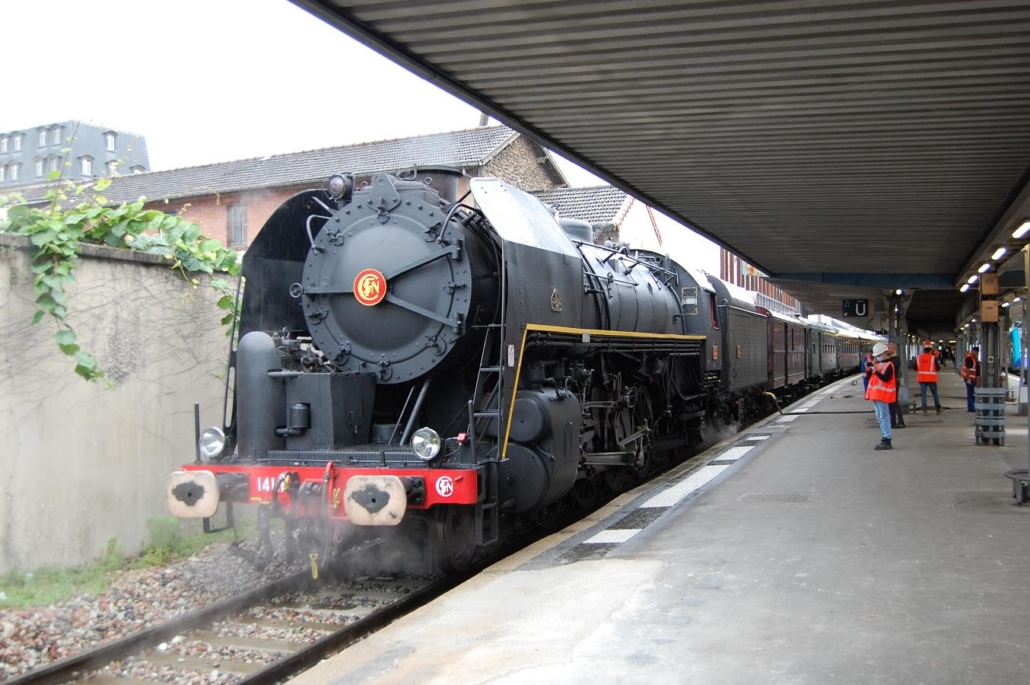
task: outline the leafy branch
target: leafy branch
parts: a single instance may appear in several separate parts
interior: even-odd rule
[[[36,325],[49,315],[56,323],[55,341],[62,352],[75,358],[75,372],[87,380],[97,380],[105,375],[93,355],[80,348],[76,332],[68,322],[68,300],[66,286],[75,281],[74,274],[82,244],[108,245],[163,256],[194,288],[200,283],[194,274],[223,272],[235,277],[239,272],[237,253],[222,247],[219,241],[203,236],[200,227],[178,215],[170,215],[154,209],[144,210],[145,197],[113,208],[101,194],[110,186],[111,179],[105,178],[89,183],[78,183],[60,179],[60,171],[51,172],[50,181],[58,181],[46,194],[47,205],[31,206],[20,196],[0,197],[0,231],[29,237],[35,249],[32,260],[37,309],[31,322]],[[235,301],[227,279],[213,278],[210,285],[223,294],[216,305],[227,312],[221,321],[224,325],[233,321]],[[93,195],[68,209],[62,207],[70,199],[79,200],[88,189]]]

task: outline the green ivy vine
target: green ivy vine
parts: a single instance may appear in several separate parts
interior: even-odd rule
[[[48,316],[56,322],[55,342],[62,353],[75,358],[75,373],[92,382],[105,376],[94,356],[80,347],[76,332],[68,322],[69,305],[66,287],[75,280],[74,274],[82,244],[105,245],[163,256],[191,287],[199,286],[199,273],[239,275],[238,253],[224,248],[219,241],[204,236],[198,225],[179,216],[144,208],[145,198],[111,207],[101,194],[110,186],[111,178],[79,183],[60,179],[60,172],[52,172],[50,180],[56,182],[46,194],[46,204],[30,205],[19,195],[0,197],[0,232],[27,236],[36,250],[31,258],[37,309],[31,323],[38,324]],[[226,312],[221,321],[224,326],[235,320],[235,294],[226,278],[214,277],[209,284],[222,294],[216,305]]]

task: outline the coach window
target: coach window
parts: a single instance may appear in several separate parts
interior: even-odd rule
[[[697,287],[681,287],[681,304],[683,315],[696,315],[698,310]]]
[[[716,299],[716,295],[713,293],[709,293],[710,304],[711,314],[711,323],[713,328],[717,329],[719,328],[718,315],[717,316],[718,311]]]
[[[243,205],[232,205],[228,207],[228,246],[242,246],[246,244],[246,207]]]

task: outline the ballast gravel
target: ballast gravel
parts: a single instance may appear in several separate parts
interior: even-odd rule
[[[82,596],[43,608],[19,609],[0,609],[0,681],[17,676],[44,665],[82,652],[103,643],[124,637],[143,628],[154,625],[300,570],[303,566],[288,567],[279,560],[261,571],[233,552],[227,543],[212,546],[190,558],[166,567],[126,571],[102,594]],[[220,674],[207,674],[205,682],[224,682]]]

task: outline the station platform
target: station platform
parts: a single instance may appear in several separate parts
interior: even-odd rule
[[[590,683],[817,684],[830,683],[1017,683],[1030,681],[1030,506],[1018,506],[1004,472],[1027,467],[1027,422],[1009,403],[1004,446],[977,444],[962,382],[949,366],[939,374],[943,414],[906,414],[907,428],[894,431],[892,451],[873,451],[880,433],[859,376],[837,382],[709,450],[656,481],[619,497],[593,516],[497,564],[441,598],[294,679],[293,683]]]

